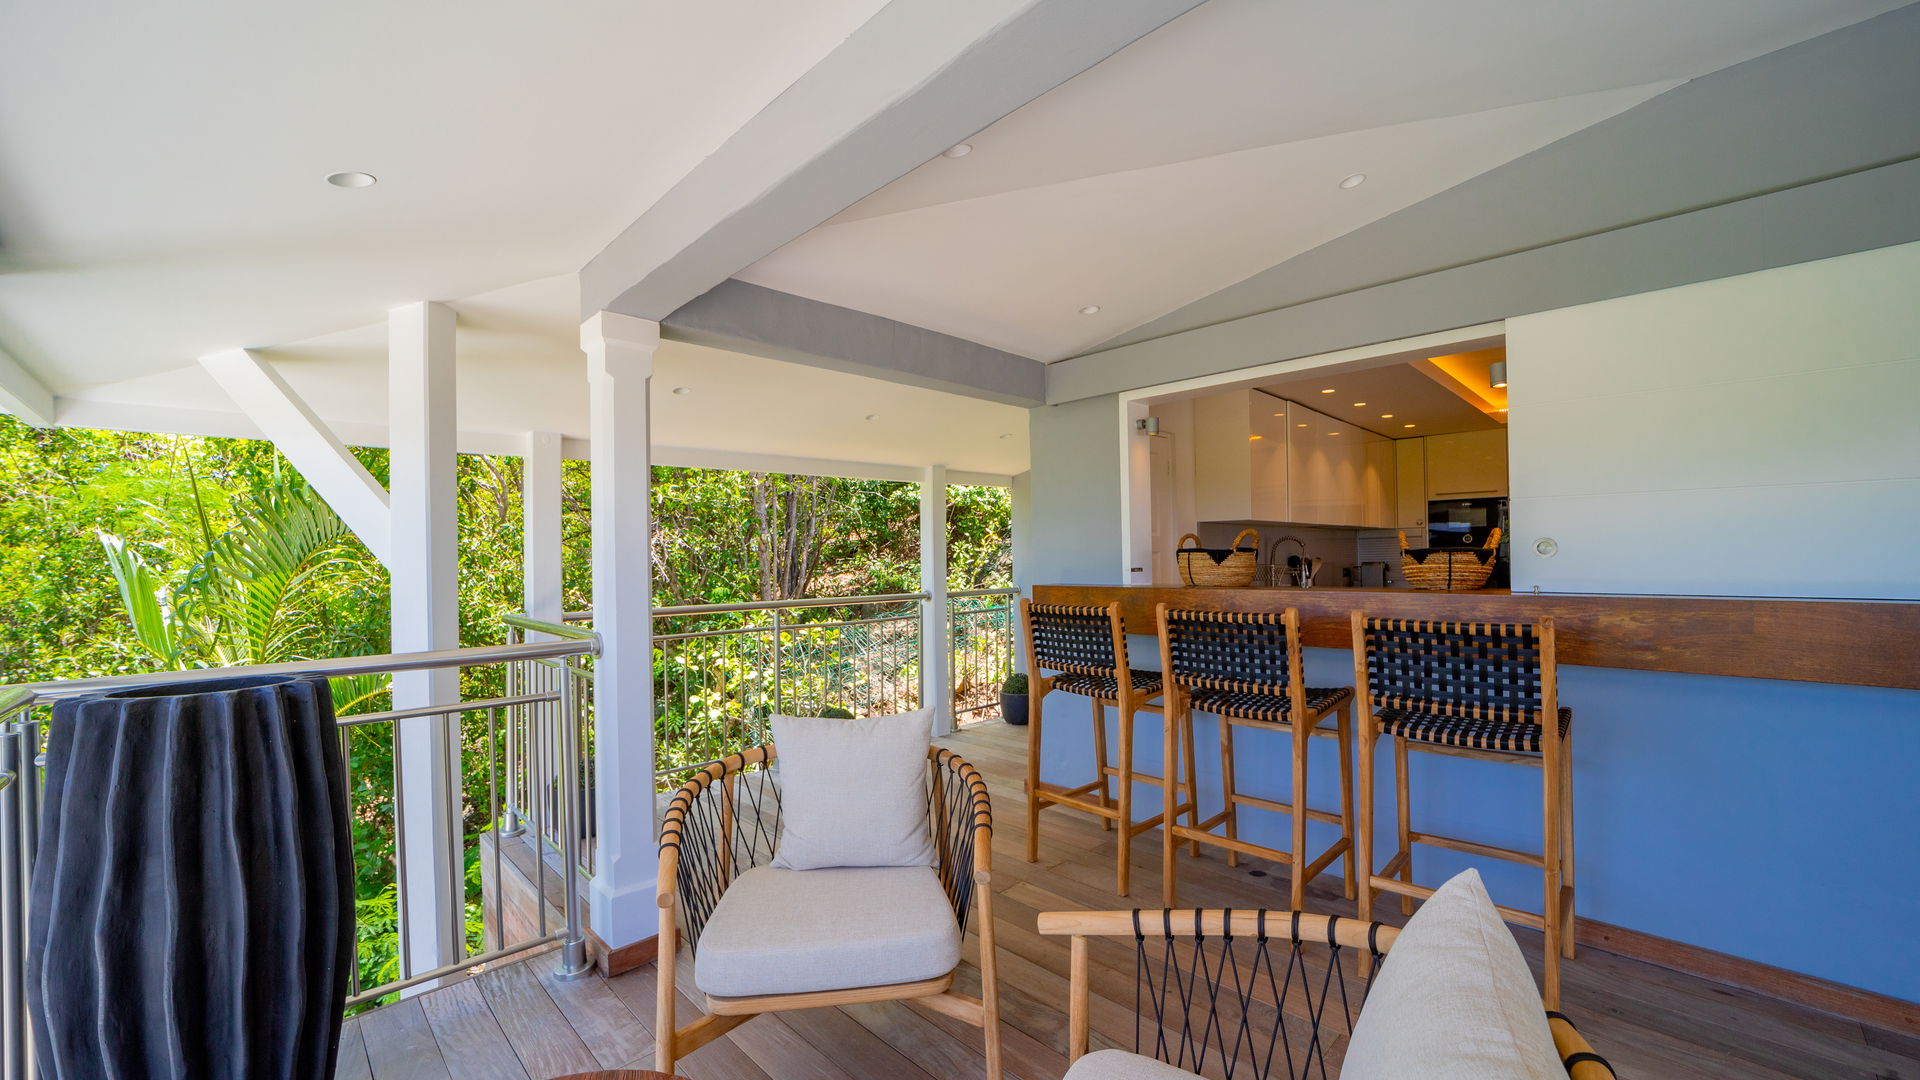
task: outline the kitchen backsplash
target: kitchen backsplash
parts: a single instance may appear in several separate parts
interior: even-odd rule
[[[1405,586],[1400,576],[1397,537],[1393,530],[1386,530],[1255,522],[1200,522],[1196,530],[1203,546],[1213,548],[1227,547],[1242,529],[1250,527],[1257,529],[1261,538],[1260,567],[1255,583],[1269,583],[1267,567],[1273,557],[1276,543],[1286,536],[1296,537],[1305,549],[1305,557],[1322,559],[1323,564],[1315,580],[1316,587],[1336,587],[1349,583],[1348,576],[1364,561],[1385,562],[1389,586]],[[1287,556],[1300,553],[1300,547],[1288,542],[1279,546],[1279,561],[1284,567]]]

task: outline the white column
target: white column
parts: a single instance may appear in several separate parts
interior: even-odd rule
[[[658,931],[656,834],[653,803],[654,748],[650,558],[650,501],[649,382],[659,338],[658,323],[602,311],[582,325],[582,347],[588,358],[591,460],[593,613],[602,648],[594,666],[597,849],[590,899],[591,928],[603,944],[616,949],[654,936]]]
[[[947,580],[947,469],[938,465],[927,468],[920,484],[920,549],[921,591],[930,595],[924,603],[921,638],[922,708],[933,707],[933,734],[947,734],[953,727]]]
[[[415,303],[391,310],[389,318],[389,397],[391,521],[391,627],[393,652],[404,653],[458,648],[454,311],[441,303]],[[460,783],[455,723],[444,716],[398,721],[400,839],[404,852],[398,876],[410,925],[405,943],[411,970],[417,973],[457,961],[462,955],[461,875],[456,866],[463,837],[454,799]],[[403,709],[457,701],[460,688],[456,670],[395,674],[393,707]]]
[[[523,459],[523,610],[529,617],[559,623],[563,614],[562,569],[562,437],[554,432],[528,432]]]

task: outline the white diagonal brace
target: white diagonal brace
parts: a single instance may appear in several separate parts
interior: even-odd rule
[[[390,499],[388,493],[275,370],[248,350],[236,349],[201,357],[200,363],[266,437],[270,440],[385,566],[392,567]]]
[[[33,375],[4,350],[0,350],[0,412],[11,413],[31,426],[48,427],[54,424],[54,402],[52,393]]]

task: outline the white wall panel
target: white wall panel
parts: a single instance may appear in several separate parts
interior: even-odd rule
[[[1919,243],[1508,320],[1515,587],[1567,592],[1680,593],[1920,599],[1920,575],[1909,557],[1920,522],[1920,270]],[[1546,536],[1559,546],[1551,559],[1533,554],[1534,541]]]

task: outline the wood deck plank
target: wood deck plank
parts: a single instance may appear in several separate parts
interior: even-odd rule
[[[423,995],[418,999],[429,1026],[433,1032],[449,1072],[463,1080],[528,1080],[528,1075],[475,981],[467,980]]]
[[[364,1039],[371,1074],[374,1080],[453,1080],[417,997],[382,1007],[363,1014],[356,1019]]]
[[[505,1036],[532,1080],[550,1080],[554,1077],[597,1070],[602,1067],[556,1005],[525,961],[491,968],[475,978]]]
[[[336,1080],[374,1080],[367,1053],[364,1035],[357,1018],[348,1018],[343,1025],[335,1073]]]
[[[572,979],[561,978],[553,960],[539,962],[536,969],[539,980],[576,1033],[605,1068],[616,1068],[642,1054],[651,1053],[651,1028],[638,1020],[628,1005],[615,995],[605,980],[594,976]]]

